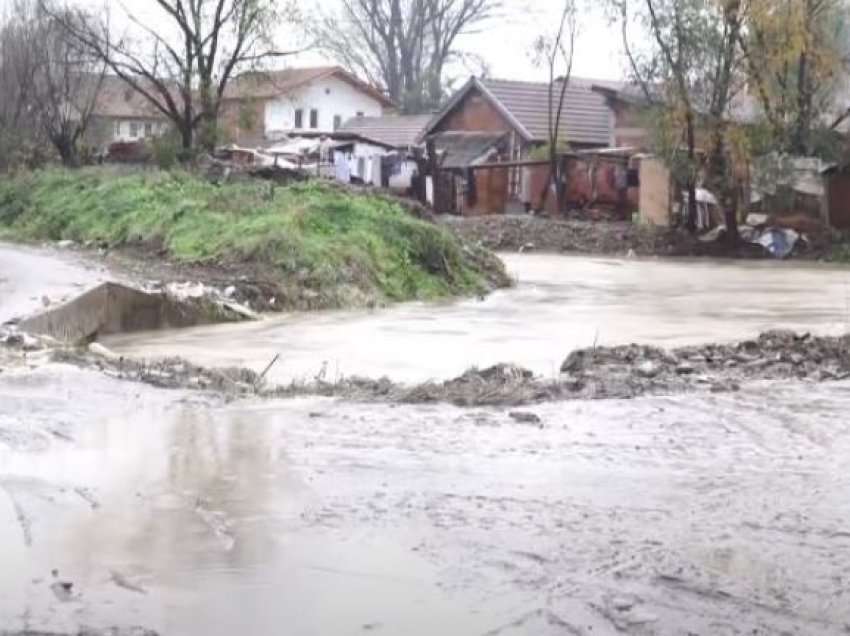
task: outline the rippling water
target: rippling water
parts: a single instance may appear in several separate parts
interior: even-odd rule
[[[432,305],[414,303],[377,311],[339,312],[272,317],[260,322],[111,337],[104,342],[119,353],[151,357],[182,355],[204,365],[239,365],[261,370],[278,352],[282,361],[272,369],[271,379],[280,381],[314,376],[324,368],[328,379],[338,375],[388,376],[397,381],[411,382],[454,377],[472,366],[509,362],[521,364],[543,375],[554,375],[568,352],[578,347],[635,342],[673,346],[753,337],[763,330],[782,327],[831,334],[845,331],[850,323],[850,270],[772,262],[741,262],[612,260],[544,255],[505,256],[509,269],[519,281],[516,288],[495,293],[484,300],[468,300]]]

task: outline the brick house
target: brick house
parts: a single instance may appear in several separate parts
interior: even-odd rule
[[[105,151],[112,143],[138,141],[163,134],[170,129],[170,121],[140,93],[119,77],[107,75],[103,77],[95,102],[84,140],[87,145],[99,151]],[[99,78],[91,81],[100,81]]]
[[[535,208],[539,196],[537,184],[546,182],[549,167],[545,160],[534,161],[534,149],[544,147],[549,141],[549,84],[543,83],[473,78],[453,95],[426,127],[425,135],[438,153],[446,174],[434,187],[435,207],[442,211],[464,214],[486,214],[521,211]],[[572,77],[566,90],[564,106],[559,132],[559,141],[568,144],[572,152],[586,153],[617,146],[619,141],[636,140],[645,134],[636,131],[631,139],[626,133],[632,131],[640,110],[631,104],[621,104],[611,97],[629,91],[625,83]],[[618,159],[611,178],[622,185],[624,181]],[[476,157],[468,150],[485,140],[489,142]],[[603,161],[610,165],[614,160],[607,156]],[[587,167],[579,166],[586,173]]]

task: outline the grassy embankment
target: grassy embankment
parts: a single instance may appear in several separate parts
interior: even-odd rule
[[[444,229],[412,217],[394,202],[376,196],[354,193],[316,181],[271,189],[268,183],[253,181],[217,186],[188,173],[142,172],[125,174],[98,167],[76,171],[53,169],[0,180],[0,236],[17,240],[71,240],[117,248],[142,246],[177,263],[221,265],[234,267],[255,266],[278,280],[283,294],[281,305],[292,307],[339,307],[416,299],[431,299],[482,292],[490,285],[507,281],[500,263],[488,254],[466,246]]]

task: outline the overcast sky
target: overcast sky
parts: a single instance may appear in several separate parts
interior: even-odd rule
[[[560,13],[560,0],[503,0],[506,6],[500,16],[481,28],[478,33],[463,36],[458,43],[461,49],[480,56],[486,63],[493,78],[543,80],[546,76],[545,70],[535,67],[531,60],[530,50],[534,39],[546,29],[557,25]],[[582,0],[586,5],[582,8],[581,29],[576,48],[573,75],[603,79],[619,79],[624,75],[619,30],[610,26],[599,8],[600,0]],[[151,23],[157,20],[156,13],[151,13],[151,0],[122,0],[124,6],[140,16],[149,15]],[[308,65],[326,62],[318,52],[309,52],[290,62],[291,65]],[[315,5],[330,7],[336,0],[297,0],[308,16]],[[294,34],[281,30],[281,46],[288,46],[286,41],[293,38]],[[105,0],[75,0],[83,4],[102,6]],[[122,3],[117,0],[107,0],[106,4],[114,4],[119,14]],[[0,0],[0,10],[6,7],[12,0]],[[457,75],[467,74],[464,69],[455,69]]]

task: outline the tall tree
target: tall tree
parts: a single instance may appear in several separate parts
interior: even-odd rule
[[[564,213],[566,206],[566,178],[559,152],[569,141],[562,138],[562,125],[566,95],[571,79],[578,25],[576,0],[563,0],[563,7],[556,31],[548,35],[542,35],[535,41],[534,50],[538,64],[544,64],[548,72],[548,131],[547,150],[550,178],[543,191],[541,207],[545,207],[550,190],[555,189],[558,211]]]
[[[438,106],[443,96],[446,67],[459,55],[458,40],[492,17],[501,4],[500,0],[342,0],[339,12],[325,12],[318,17],[311,16],[305,26],[319,48],[350,70],[365,77],[368,81],[385,89],[390,97],[406,112],[422,112]]]
[[[215,146],[219,113],[226,87],[236,73],[291,54],[274,47],[273,33],[282,21],[290,19],[293,5],[285,0],[152,0],[149,4],[156,13],[143,19],[129,11],[125,17],[133,27],[126,33],[117,35],[108,14],[96,21],[87,15],[85,20],[62,19],[66,30],[84,47],[145,98],[172,123],[181,136],[183,148],[188,151],[198,144],[209,151]]]
[[[106,66],[69,36],[63,26],[50,13],[43,11],[43,2],[36,10],[35,34],[40,45],[36,73],[33,79],[35,98],[34,111],[37,115],[45,134],[66,166],[74,167],[79,164],[79,144],[89,125],[101,89]],[[65,20],[74,20],[76,16],[63,16]]]
[[[848,3],[844,0],[749,0],[739,40],[746,59],[749,79],[757,95],[771,134],[770,143],[778,150],[799,155],[808,155],[814,152],[814,132],[826,125],[826,119],[835,108],[838,85],[847,72],[846,42],[850,31],[848,27]],[[837,127],[850,112],[834,121],[833,127]]]
[[[739,44],[743,22],[741,0],[637,0],[633,12],[627,0],[614,0],[634,78],[642,88],[648,103],[655,107],[659,131],[658,146],[677,178],[686,187],[688,208],[685,222],[690,229],[696,229],[697,217],[696,189],[702,172],[707,172],[707,182],[721,195],[732,240],[737,236],[735,188],[731,181],[732,169],[727,140],[733,102],[743,85]],[[641,22],[651,38],[649,47],[637,51],[629,41],[627,27],[630,20]],[[698,151],[698,142],[708,140],[708,161],[704,162]]]
[[[0,169],[5,169],[26,138],[34,138],[37,132],[31,107],[34,102],[34,94],[32,81],[38,61],[38,41],[32,37],[30,20],[32,13],[29,6],[16,1],[12,6],[7,6],[7,12],[0,14]]]
[[[76,166],[79,160],[79,144],[88,126],[103,76],[103,65],[72,41],[47,7],[47,0],[14,0],[14,14],[7,22],[0,35],[0,128],[35,146],[43,142],[51,143],[65,165]]]

